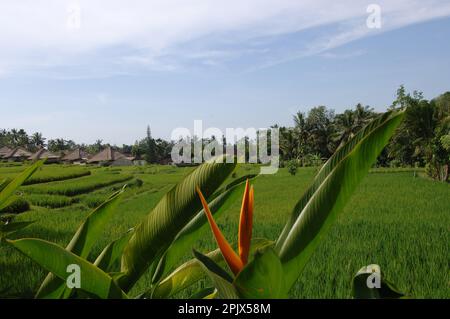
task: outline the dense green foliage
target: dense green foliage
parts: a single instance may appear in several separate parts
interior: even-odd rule
[[[387,147],[378,158],[377,166],[390,167],[426,167],[428,175],[435,179],[448,181],[450,160],[450,91],[430,101],[425,100],[420,92],[415,92],[408,94],[402,85],[397,93],[397,98],[389,109],[406,109],[405,119]],[[322,160],[329,158],[340,146],[351,138],[366,124],[377,115],[370,107],[358,104],[354,110],[346,110],[341,114],[337,114],[323,106],[316,107],[310,110],[307,115],[299,112],[294,117],[294,127],[281,127],[280,143],[282,160],[288,162],[293,159],[297,160],[301,166],[319,166]]]

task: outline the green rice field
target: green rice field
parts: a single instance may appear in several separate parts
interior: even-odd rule
[[[292,298],[352,298],[351,284],[353,276],[363,265],[379,264],[385,276],[402,290],[415,298],[450,298],[450,250],[450,185],[430,180],[413,170],[384,170],[373,171],[365,178],[342,213],[325,241],[315,253],[290,294]],[[45,165],[19,191],[22,198],[30,204],[30,210],[17,215],[16,221],[35,220],[34,224],[11,236],[15,238],[32,237],[45,239],[66,246],[80,224],[89,212],[125,184],[129,186],[115,216],[105,229],[102,240],[98,241],[91,257],[97,256],[105,245],[139,223],[142,217],[148,214],[162,196],[193,169],[167,166],[155,166],[108,168],[54,165]],[[277,174],[259,176],[254,182],[255,192],[254,237],[277,238],[292,208],[312,180],[317,168],[300,168],[296,176],[291,176],[286,169],[281,169]],[[46,275],[47,271],[2,242],[0,246],[0,297],[32,298]],[[240,202],[236,202],[217,220],[229,241],[237,239],[238,221]],[[195,248],[205,253],[217,247],[210,232],[204,234]],[[25,167],[17,165],[0,164],[0,179],[13,177]],[[149,276],[143,276],[130,295],[136,295],[145,290],[150,280]],[[257,167],[242,165],[232,179],[257,171]],[[192,258],[191,253],[187,251],[185,260]]]

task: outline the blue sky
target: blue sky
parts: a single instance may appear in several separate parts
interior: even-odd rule
[[[131,143],[144,136],[147,123],[152,127],[153,136],[167,138],[176,127],[192,128],[194,119],[202,119],[206,127],[267,127],[273,124],[290,125],[293,113],[319,105],[325,105],[339,112],[360,102],[382,111],[391,103],[400,84],[404,84],[408,90],[421,90],[428,99],[450,90],[450,3],[446,1],[378,1],[381,12],[381,29],[367,29],[367,5],[375,1],[345,0],[337,4],[332,1],[248,1],[245,5],[238,1],[221,2],[207,1],[134,1],[126,8],[118,1],[42,1],[3,1],[0,5],[0,111],[0,128],[23,128],[30,132],[40,131],[48,138],[61,137],[89,143],[99,138],[113,144]],[[79,18],[80,25],[67,25],[67,18]]]

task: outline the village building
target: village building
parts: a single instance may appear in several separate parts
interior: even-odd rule
[[[103,150],[88,160],[88,164],[99,164],[103,165],[122,166],[132,166],[133,164],[134,157],[125,155],[114,149],[110,147],[108,147]]]
[[[39,149],[39,150],[29,157],[29,160],[33,161],[37,161],[42,159],[46,159],[46,162],[44,162],[48,164],[55,163],[59,163],[60,161],[61,156],[57,154],[51,152],[43,148]]]
[[[83,164],[87,163],[89,158],[89,154],[79,148],[70,152],[64,156],[63,156],[62,160],[64,163],[77,164]]]
[[[3,156],[3,159],[7,159],[9,161],[24,161],[28,159],[32,154],[25,149],[21,147],[17,147],[13,149],[10,152]]]
[[[6,146],[4,146],[0,148],[0,159],[4,158],[4,156],[5,156],[10,153],[11,153],[12,149]]]

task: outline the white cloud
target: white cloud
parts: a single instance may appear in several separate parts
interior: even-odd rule
[[[367,7],[372,1],[350,0],[335,1],[331,0],[230,0],[226,1],[196,0],[162,0],[158,1],[132,0],[126,2],[117,0],[2,0],[0,6],[0,70],[3,75],[25,72],[36,73],[43,71],[54,76],[101,76],[147,70],[172,71],[190,65],[215,65],[225,62],[230,63],[242,57],[259,57],[255,60],[260,65],[269,65],[308,55],[319,54],[361,38],[413,24],[450,15],[450,3],[446,0],[383,0],[377,1],[382,10],[383,28],[375,31],[366,27]],[[301,45],[278,45],[278,39],[293,34],[300,39]],[[309,34],[306,39],[301,38],[303,33]],[[314,29],[321,30],[314,34]]]

